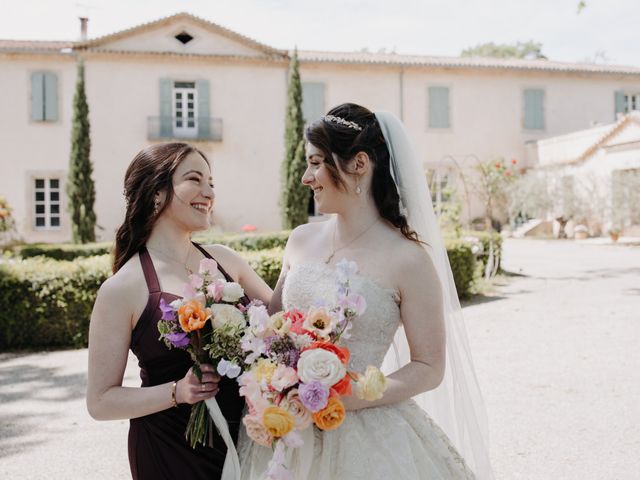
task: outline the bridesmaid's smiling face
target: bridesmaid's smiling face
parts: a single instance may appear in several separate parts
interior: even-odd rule
[[[215,198],[214,187],[210,168],[207,162],[197,152],[192,152],[181,162],[174,173],[172,181],[173,185],[173,196],[170,203],[162,213],[163,217],[177,223],[178,227],[190,231],[207,230],[210,226],[210,219]]]

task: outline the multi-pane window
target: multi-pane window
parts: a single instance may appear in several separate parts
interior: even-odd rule
[[[174,136],[177,138],[193,138],[197,137],[198,130],[197,123],[197,103],[195,82],[175,82],[173,92],[174,116]]]
[[[59,178],[35,178],[33,191],[34,195],[34,224],[35,228],[59,228],[61,215],[61,184]]]
[[[624,108],[625,113],[628,113],[632,111],[640,110],[640,93],[635,94],[625,94],[624,97],[625,101]]]
[[[33,121],[56,121],[58,118],[58,93],[57,78],[56,74],[49,72],[36,72],[31,75],[31,117]]]

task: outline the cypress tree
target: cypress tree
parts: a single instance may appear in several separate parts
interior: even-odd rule
[[[308,212],[309,190],[300,182],[306,168],[305,147],[303,134],[304,124],[302,109],[302,90],[299,71],[299,64],[296,48],[290,61],[288,85],[288,100],[286,109],[285,128],[285,155],[281,170],[281,199],[280,203],[283,227],[287,229],[291,229],[308,221]]]
[[[85,91],[84,64],[81,59],[78,65],[76,88],[73,103],[73,118],[71,142],[71,153],[70,157],[68,179],[66,188],[69,202],[69,211],[71,218],[73,239],[74,243],[86,243],[95,241],[96,216],[94,211],[95,193],[94,182],[92,178],[93,166],[90,157],[91,142],[90,137],[89,110]]]

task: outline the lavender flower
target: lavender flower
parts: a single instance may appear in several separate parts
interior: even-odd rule
[[[319,411],[327,405],[329,394],[329,389],[319,381],[315,380],[307,384],[300,383],[298,390],[299,397],[303,405],[309,410],[314,413]]]
[[[285,337],[271,336],[265,339],[266,353],[274,359],[277,363],[281,363],[289,367],[295,368],[297,364],[300,354],[298,348],[290,337],[286,336]]]
[[[190,339],[188,338],[187,333],[181,332],[171,333],[165,335],[165,338],[175,347],[181,348],[185,347],[190,343]]]
[[[169,321],[173,320],[173,321],[177,320],[175,314],[176,312],[173,307],[169,304],[167,304],[163,297],[160,300],[159,307],[162,311],[162,315],[161,320]]]

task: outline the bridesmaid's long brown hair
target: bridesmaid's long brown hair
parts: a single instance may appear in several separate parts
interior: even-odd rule
[[[124,183],[124,193],[127,205],[125,219],[116,234],[112,270],[114,274],[145,245],[150,235],[157,216],[168,206],[173,197],[173,188],[172,177],[177,167],[188,154],[196,152],[209,164],[207,157],[199,150],[189,144],[176,142],[152,145],[144,149],[137,154],[126,171]],[[155,195],[159,191],[166,191],[166,199],[157,215],[153,215]]]

